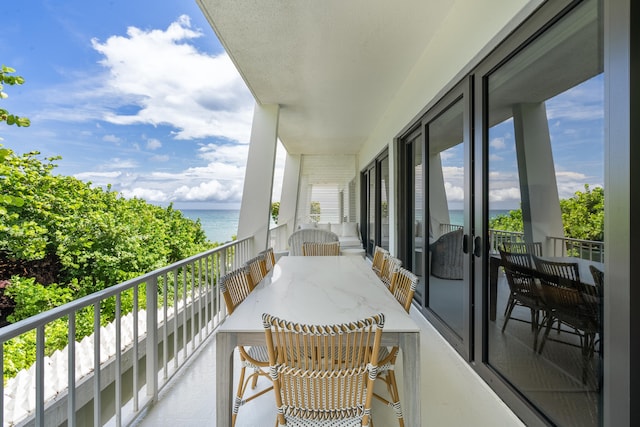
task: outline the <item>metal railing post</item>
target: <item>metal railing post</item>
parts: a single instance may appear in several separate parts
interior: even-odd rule
[[[157,304],[158,300],[157,295],[157,276],[153,276],[148,280],[146,288],[146,298],[147,302],[146,313],[147,326],[146,341],[146,387],[147,395],[155,403],[158,397],[158,380],[157,376],[158,368],[157,352],[158,344],[157,319]]]

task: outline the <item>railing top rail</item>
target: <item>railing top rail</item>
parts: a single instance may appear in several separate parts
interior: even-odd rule
[[[582,239],[563,237],[549,236],[548,239],[559,240],[561,240],[571,242],[576,242],[582,244],[595,245],[593,246],[600,245],[604,245],[604,241],[599,241]]]
[[[226,250],[239,245],[251,239],[251,237],[240,240],[236,240],[176,262],[167,266],[157,269],[145,274],[83,297],[47,311],[20,321],[16,323],[8,325],[0,329],[0,344],[8,340],[59,318],[66,316],[83,308],[94,304],[118,294],[142,283],[145,283],[166,273],[192,263],[206,257]]]

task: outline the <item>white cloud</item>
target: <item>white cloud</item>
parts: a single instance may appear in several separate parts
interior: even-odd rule
[[[489,143],[490,147],[497,149],[503,149],[506,147],[505,138],[503,137],[496,137],[498,138],[493,138]]]
[[[170,125],[176,129],[174,135],[175,139],[188,139],[212,137],[220,137],[243,143],[248,143],[254,102],[248,90],[227,54],[213,56],[198,51],[188,40],[203,36],[200,31],[192,29],[188,16],[182,16],[165,30],[143,30],[133,27],[128,28],[126,36],[112,36],[103,42],[92,40],[92,47],[105,57],[100,63],[110,72],[102,87],[113,95],[119,97],[121,106],[138,106],[134,114],[119,114],[117,110],[104,114],[104,119],[112,123],[122,125],[133,124]]]
[[[110,134],[108,135],[103,136],[102,140],[106,142],[118,143],[121,142],[121,138],[115,135]]]
[[[248,146],[226,145],[207,144],[198,149],[198,156],[206,161],[214,163],[221,163],[246,164],[248,153]]]
[[[125,35],[113,35],[103,40],[93,39],[92,46],[102,57],[103,72],[79,73],[72,83],[53,86],[40,97],[45,101],[40,116],[46,119],[64,122],[90,122],[98,129],[110,129],[102,140],[118,144],[118,151],[114,149],[109,160],[102,158],[87,167],[94,170],[73,174],[78,178],[103,187],[108,185],[126,197],[137,197],[157,203],[203,201],[237,203],[241,200],[253,111],[255,102],[227,54],[213,55],[198,51],[192,42],[204,34],[192,27],[188,16],[182,16],[165,29],[142,29],[130,27]],[[134,129],[143,136],[125,147],[127,138],[118,134],[119,130],[131,132],[134,125],[159,127],[168,125],[170,142],[156,131],[152,138],[145,129]],[[197,148],[191,167],[180,167],[196,144]],[[283,165],[281,161],[275,174],[281,178]],[[274,184],[274,195],[278,188],[278,198],[281,182]]]
[[[184,186],[180,187],[174,191],[174,200],[187,201],[204,201],[227,202],[239,202],[241,198],[242,187],[238,188],[239,183],[235,182],[231,185],[215,180],[202,183],[195,187],[190,187]]]
[[[449,202],[464,201],[464,188],[459,186],[454,186],[449,182],[445,182],[445,190],[448,203]]]
[[[492,202],[520,202],[520,191],[519,187],[508,187],[510,188],[505,188],[490,190],[489,195],[489,200]]]
[[[147,189],[138,187],[133,189],[126,189],[121,192],[122,195],[127,198],[132,198],[136,197],[151,202],[163,202],[167,200],[167,194],[160,190],[152,189]]]
[[[154,150],[158,149],[162,147],[162,143],[157,139],[153,138],[151,138],[147,140],[146,148],[150,150]]]
[[[113,158],[106,163],[103,167],[106,169],[116,170],[121,169],[134,169],[140,167],[137,161],[133,159],[129,159]]]
[[[170,157],[167,155],[156,155],[151,157],[151,161],[156,162],[166,162],[170,160]]]

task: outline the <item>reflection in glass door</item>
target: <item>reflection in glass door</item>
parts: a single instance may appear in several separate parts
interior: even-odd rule
[[[465,276],[464,266],[468,255],[463,252],[465,210],[465,184],[468,174],[465,168],[464,109],[462,99],[460,99],[427,124],[427,148],[428,206],[428,223],[423,226],[428,232],[429,264],[428,273],[429,298],[428,307],[460,337],[464,337],[464,312],[465,294],[468,295],[468,280]]]
[[[401,230],[400,234],[402,240],[401,247],[403,266],[418,276],[419,281],[414,298],[422,307],[426,300],[426,290],[423,275],[423,249],[424,245],[423,204],[424,200],[422,148],[423,141],[421,127],[406,136],[401,146],[402,154],[403,171],[402,177],[403,187],[403,193],[406,197],[405,212],[405,220],[400,223]]]
[[[489,306],[487,328],[488,364],[555,426],[596,426],[600,424],[599,402],[602,389],[602,327],[600,315],[603,285],[597,271],[603,271],[604,177],[604,94],[601,11],[598,1],[586,0],[486,77],[488,149],[489,231]],[[541,273],[549,261],[565,268],[552,274]]]

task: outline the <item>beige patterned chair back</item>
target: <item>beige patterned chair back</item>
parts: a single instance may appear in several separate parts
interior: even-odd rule
[[[292,233],[288,240],[289,250],[289,255],[296,256],[303,256],[302,247],[303,243],[308,242],[326,243],[333,242],[339,242],[339,237],[334,233],[330,231],[318,229],[301,229]]]
[[[377,375],[377,364],[385,315],[381,314],[348,323],[331,325],[310,325],[294,323],[264,313],[263,322],[278,414],[277,425],[296,426],[300,427],[313,425],[330,427],[369,426],[374,381]]]

